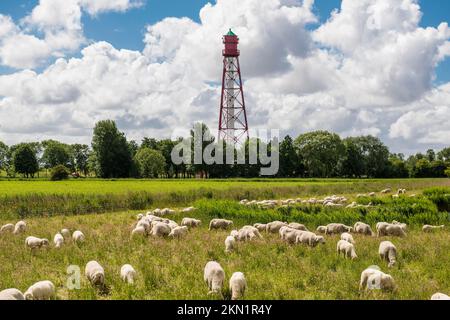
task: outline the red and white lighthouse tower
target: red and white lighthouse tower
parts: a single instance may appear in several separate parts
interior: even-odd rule
[[[239,144],[249,137],[247,117],[244,96],[240,67],[239,60],[240,52],[238,49],[239,38],[230,29],[228,33],[223,36],[223,42],[225,47],[223,51],[223,67],[222,90],[220,106],[219,127],[219,132],[218,136],[219,140],[223,140],[228,144]]]

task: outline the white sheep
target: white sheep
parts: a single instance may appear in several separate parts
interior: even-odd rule
[[[296,239],[296,243],[300,243],[310,245],[308,246],[314,247],[318,244],[320,243],[325,244],[325,240],[322,236],[318,236],[315,234],[311,232],[307,231],[298,231],[299,233]]]
[[[221,292],[223,285],[223,284],[225,277],[225,273],[223,269],[219,263],[215,261],[211,261],[206,264],[206,265],[204,269],[204,280],[208,286],[209,290],[210,290],[208,294],[220,294],[221,296]]]
[[[340,256],[341,252],[343,254],[345,258],[356,259],[357,257],[357,253],[356,255],[355,249],[353,244],[345,240],[339,240],[337,244],[337,251]]]
[[[334,234],[341,234],[345,232],[352,232],[353,230],[353,228],[340,223],[331,223],[326,226],[326,230],[325,234],[329,235]]]
[[[13,288],[9,289],[6,289],[2,291],[0,291],[0,300],[4,301],[5,300],[25,300],[25,298],[22,292],[17,289]]]
[[[399,225],[403,230],[404,231],[406,232],[407,230],[407,224],[405,223],[401,223],[395,220],[394,221],[393,219],[392,224],[397,225]]]
[[[74,243],[83,243],[85,241],[85,237],[83,233],[81,231],[77,230],[75,231],[74,231],[72,235],[72,239]]]
[[[152,224],[151,234],[154,236],[163,237],[168,236],[172,230],[168,224],[162,222],[156,221],[155,220]]]
[[[0,229],[0,234],[11,233],[15,232],[14,231],[15,226],[12,224],[7,224],[3,225]]]
[[[243,297],[247,286],[246,278],[242,272],[235,272],[230,279],[229,283],[229,287],[231,294],[231,300],[237,300]]]
[[[390,188],[389,188],[382,190],[381,193],[384,194],[391,193],[392,191],[392,189]]]
[[[13,233],[16,235],[19,234],[24,233],[26,230],[27,225],[26,224],[24,221],[20,221],[16,223]]]
[[[236,238],[239,241],[247,241],[255,239],[257,237],[261,237],[258,230],[255,227],[257,234],[254,231],[254,230],[247,228],[243,228],[238,231],[238,234]]]
[[[354,245],[356,244],[356,243],[353,238],[353,237],[350,233],[346,232],[345,232],[343,233],[342,233],[340,237],[342,241],[343,240],[344,240]]]
[[[320,226],[318,227],[317,227],[316,231],[323,234],[326,233],[327,227],[325,226]]]
[[[253,226],[258,229],[258,231],[262,232],[266,230],[266,224],[257,223],[256,222]]]
[[[172,220],[166,220],[168,221],[164,221],[172,230],[180,226],[174,221]]]
[[[390,224],[392,225],[388,225],[385,230],[385,235],[387,236],[391,236],[406,237],[406,234],[404,230],[401,225],[394,225]]]
[[[64,242],[64,238],[60,233],[56,233],[58,234],[55,234],[53,241],[54,241],[55,247],[56,248],[61,248]]]
[[[266,232],[269,233],[278,233],[281,227],[289,225],[285,222],[278,221],[274,221],[269,223],[266,226]]]
[[[234,237],[237,241],[238,235],[239,237],[239,232],[237,230],[233,230],[230,232],[230,236]]]
[[[256,227],[248,225],[245,226],[240,229],[243,230],[248,230],[260,239],[264,239],[263,238],[259,231]]]
[[[381,259],[387,261],[388,263],[388,267],[391,267],[395,265],[397,256],[397,249],[393,243],[389,241],[384,241],[380,243],[379,248],[379,254]]]
[[[188,227],[186,226],[179,226],[174,228],[173,228],[169,234],[169,237],[177,238],[181,238],[185,236],[186,235],[188,231]]]
[[[209,226],[209,230],[216,229],[226,229],[233,225],[233,221],[224,219],[212,219],[210,222]]]
[[[288,226],[293,229],[305,231],[309,231],[306,227],[305,225],[298,223],[292,222],[294,223],[290,223]]]
[[[55,287],[53,283],[51,281],[45,280],[46,281],[41,281],[34,284],[30,287],[28,289],[24,294],[25,299],[28,300],[48,300],[55,296]]]
[[[69,229],[62,229],[60,232],[62,236],[63,236],[66,241],[69,241],[71,238],[71,234]]]
[[[144,218],[144,216],[141,212],[141,214],[139,214],[136,216],[136,220],[139,221],[143,218]]]
[[[26,238],[25,242],[26,246],[27,246],[32,250],[43,248],[48,246],[49,244],[49,243],[48,239],[43,239],[32,236],[30,236]]]
[[[151,223],[146,219],[140,219],[136,225],[135,229],[138,228],[144,228],[146,233],[146,234],[150,233],[151,227]]]
[[[374,192],[370,192],[369,195],[371,197],[375,197],[376,195],[376,193]]]
[[[225,252],[228,253],[235,249],[236,243],[236,238],[230,235],[225,240]]]
[[[384,273],[378,269],[374,266],[372,266],[363,271],[361,274],[360,284],[359,289],[362,290],[372,289],[391,290],[395,290],[395,282],[391,275]]]
[[[96,261],[92,260],[87,263],[85,269],[85,275],[92,285],[99,286],[100,286],[104,285],[105,281],[105,273],[103,267]]]
[[[425,232],[432,232],[436,230],[444,229],[445,227],[445,225],[436,226],[430,225],[425,225],[422,227],[422,231]]]
[[[131,235],[132,238],[139,236],[142,236],[144,237],[148,234],[147,233],[146,229],[142,226],[137,226],[132,230]]]
[[[201,224],[201,220],[196,219],[192,218],[188,218],[186,217],[182,219],[181,226],[185,226],[193,228],[195,227],[199,227]]]
[[[366,235],[373,236],[374,234],[370,226],[371,225],[366,224],[362,222],[356,222],[354,226],[354,232],[360,234]]]
[[[196,210],[196,208],[192,207],[187,207],[189,208],[185,208],[180,212],[184,213],[188,213],[192,212]]]
[[[120,274],[123,281],[129,284],[134,284],[134,281],[136,276],[136,272],[134,268],[129,264],[126,264],[121,267],[121,269]]]
[[[450,300],[450,297],[448,295],[441,293],[436,293],[434,294],[433,294],[430,300]]]
[[[386,222],[379,222],[376,224],[377,236],[378,237],[386,235],[386,229],[390,224]]]

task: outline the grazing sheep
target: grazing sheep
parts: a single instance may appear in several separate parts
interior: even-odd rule
[[[137,221],[139,221],[145,216],[142,214],[138,214],[136,217]]]
[[[397,254],[397,250],[395,246],[392,242],[388,241],[384,241],[380,243],[379,248],[379,254],[381,259],[387,261],[388,263],[388,267],[393,267],[396,263]]]
[[[192,212],[196,210],[197,209],[193,207],[189,207],[184,209],[180,212],[184,213],[188,213]]]
[[[318,244],[320,243],[325,244],[325,240],[322,236],[318,236],[315,234],[311,232],[307,231],[298,231],[299,233],[296,239],[296,243],[300,243],[310,245],[308,246],[314,247]]]
[[[151,223],[146,219],[142,219],[138,221],[135,228],[144,228],[147,234],[150,233],[151,227]]]
[[[446,227],[443,225],[439,226],[425,225],[424,225],[422,229],[423,232],[432,232],[436,230],[443,229]]]
[[[345,240],[339,240],[337,244],[337,251],[340,256],[341,252],[343,254],[345,258],[356,259],[357,257],[357,253],[356,255],[355,249],[353,244]]]
[[[24,294],[25,299],[28,300],[48,300],[55,296],[55,288],[54,284],[50,281],[46,280],[47,281],[41,281],[34,284],[30,287],[28,289]]]
[[[379,222],[376,224],[377,236],[378,237],[386,235],[386,230],[387,228],[390,224],[386,222]]]
[[[448,295],[441,293],[436,293],[434,294],[433,294],[430,300],[450,300],[450,297]]]
[[[373,236],[374,234],[370,226],[371,225],[366,224],[362,222],[356,222],[354,226],[354,232],[360,234],[366,235]]]
[[[385,230],[387,236],[392,236],[405,237],[406,235],[405,231],[404,230],[401,225],[394,225],[390,224],[392,225],[388,225]]]
[[[288,226],[293,229],[304,231],[309,231],[305,226],[305,225],[298,223],[297,223],[293,222],[295,223],[290,223]]]
[[[60,232],[62,236],[63,236],[66,241],[69,241],[67,240],[71,239],[71,234],[69,229],[62,229]]]
[[[356,244],[356,243],[353,238],[353,236],[349,233],[346,232],[342,233],[340,238],[342,239],[340,240],[344,240],[354,245]]]
[[[197,227],[201,225],[201,220],[196,219],[192,218],[186,218],[186,217],[182,219],[181,226],[185,226],[190,227],[192,228]]]
[[[236,238],[230,235],[225,240],[225,252],[228,253],[235,249],[236,242]]]
[[[136,272],[133,267],[129,264],[126,264],[121,267],[121,269],[120,274],[123,281],[129,284],[134,284],[134,279],[136,276]]]
[[[17,289],[13,288],[9,289],[6,289],[2,291],[0,291],[0,300],[4,301],[5,300],[25,300],[25,298],[22,292]]]
[[[374,192],[370,192],[369,195],[371,197],[375,197],[376,195],[376,193]]]
[[[317,227],[316,231],[323,234],[326,233],[327,227],[325,226],[320,226],[318,227]]]
[[[229,284],[229,288],[231,292],[231,300],[237,300],[243,297],[247,286],[246,279],[243,273],[241,272],[235,272],[230,279]]]
[[[31,250],[39,249],[40,248],[46,247],[50,244],[49,243],[48,239],[43,239],[31,236],[30,236],[26,238],[25,243]]]
[[[3,225],[0,229],[0,234],[9,233],[13,233],[15,226],[12,224],[5,224],[7,225]]]
[[[81,231],[77,230],[72,234],[72,238],[73,242],[78,243],[83,243],[85,241],[85,237],[84,235]]]
[[[367,290],[368,289],[395,290],[395,284],[394,280],[391,275],[384,273],[378,269],[374,267],[369,267],[361,273],[361,277],[359,289],[361,290],[363,289]]]
[[[326,226],[326,230],[325,234],[329,235],[334,234],[341,234],[345,232],[351,232],[353,228],[340,223],[331,223]]]
[[[280,229],[280,230],[281,239],[285,241],[290,244],[297,244],[297,239],[299,235],[307,231],[293,229],[286,227],[284,227]],[[281,231],[283,228],[287,228],[282,232]]]
[[[13,232],[15,235],[23,233],[26,231],[26,226],[27,226],[25,222],[24,221],[20,221],[16,223],[15,227]]]
[[[230,236],[234,237],[237,241],[238,235],[239,237],[239,232],[237,230],[233,230],[230,232]]]
[[[258,237],[259,239],[263,239],[263,238],[259,231],[256,227],[248,225],[243,227],[242,226],[241,230],[249,230],[252,234],[253,232],[253,235]]]
[[[397,225],[399,225],[403,230],[404,231],[406,232],[407,230],[407,225],[406,223],[402,223],[395,220],[394,221],[393,219],[392,224]]]
[[[258,229],[258,231],[262,232],[266,230],[266,224],[257,223],[256,222],[253,226]]]
[[[382,190],[381,193],[384,194],[391,193],[392,191],[392,189],[390,188],[389,188]]]
[[[144,236],[144,238],[147,234],[147,233],[146,229],[142,226],[138,226],[136,227],[132,230],[131,235],[132,238],[136,236]]]
[[[206,264],[206,265],[204,269],[204,280],[208,286],[209,290],[210,290],[208,294],[218,294],[222,295],[221,291],[223,286],[223,284],[225,277],[225,273],[223,269],[219,263],[215,261],[211,261]]]
[[[256,228],[252,229],[247,228],[243,228],[238,231],[238,236],[237,234],[236,240],[241,241],[247,241],[255,239],[257,237],[262,237],[259,232]],[[257,234],[255,231],[256,230]]]
[[[92,285],[96,286],[100,286],[104,285],[105,281],[105,273],[103,267],[96,261],[90,261],[86,264],[85,271],[85,275]]]
[[[55,246],[55,248],[61,248],[62,244],[63,246],[64,241],[64,237],[59,233],[57,233],[54,237],[54,241],[53,239]]]
[[[400,189],[402,188],[398,189],[397,193],[398,195],[402,194],[406,194],[406,189]]]
[[[287,223],[279,221],[273,221],[275,222],[271,222],[266,225],[266,232],[269,233],[278,233],[281,227],[289,225]]]
[[[169,237],[177,238],[181,238],[185,236],[186,235],[188,231],[188,227],[186,226],[179,226],[174,228],[173,228],[169,234]]]
[[[233,225],[233,221],[224,219],[212,219],[210,222],[209,226],[209,230],[218,229],[226,229]]]
[[[172,230],[168,224],[161,222],[153,222],[152,225],[151,234],[154,236],[163,237],[168,236],[171,232]]]

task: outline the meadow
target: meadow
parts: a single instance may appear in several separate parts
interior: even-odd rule
[[[26,235],[0,235],[0,289],[15,287],[24,291],[35,281],[50,280],[57,285],[57,299],[218,299],[207,295],[208,289],[203,280],[203,268],[208,261],[217,260],[227,272],[223,298],[229,299],[228,280],[233,272],[240,271],[246,275],[248,286],[245,299],[429,299],[434,292],[450,293],[450,247],[449,216],[450,190],[447,180],[352,181],[287,181],[272,182],[264,181],[213,181],[209,188],[214,191],[212,197],[195,194],[197,198],[186,204],[195,206],[198,210],[188,215],[203,220],[202,227],[191,230],[183,240],[152,238],[130,239],[130,233],[136,222],[136,214],[143,211],[130,209],[114,212],[90,214],[55,214],[48,216],[37,214],[25,217],[28,227]],[[236,252],[224,253],[224,240],[230,231],[207,231],[209,220],[218,217],[232,219],[236,229],[248,224],[278,220],[303,223],[312,231],[319,225],[335,222],[350,224],[362,220],[374,226],[375,222],[396,220],[408,223],[408,234],[407,238],[382,237],[396,244],[399,253],[397,266],[388,269],[378,256],[378,247],[381,238],[355,235],[358,259],[351,261],[337,255],[335,246],[340,236],[326,236],[326,243],[315,248],[298,245],[289,245],[281,241],[278,234],[263,234],[264,239],[251,242],[239,242]],[[276,198],[286,198],[291,195],[302,198],[335,193],[364,204],[371,202],[375,206],[368,208],[327,208],[317,205],[296,205],[286,208],[264,209],[243,206],[237,203],[245,194],[238,194],[244,189],[262,199],[266,192],[249,187],[257,184],[259,189],[270,191],[271,183],[283,183],[273,188],[293,187],[290,189],[277,189]],[[54,234],[63,228],[83,230],[87,241],[79,246],[69,242],[58,250],[52,246],[33,254],[24,245],[25,236],[31,235],[53,239]],[[393,292],[360,292],[358,288],[361,271],[371,265],[379,265],[383,271],[392,275],[397,283],[397,290]],[[105,267],[107,290],[101,291],[93,288],[84,277],[84,266],[90,260],[98,260]],[[398,186],[409,187],[407,195],[396,199],[380,194],[376,197],[356,198],[357,193],[380,190],[387,186]],[[81,268],[81,289],[67,290],[67,269],[71,264]],[[132,264],[139,274],[133,287],[123,283],[119,277],[120,267],[127,263]],[[421,226],[426,223],[446,225],[446,229],[429,234],[421,232]],[[0,225],[17,221],[20,216],[12,211],[0,214]],[[195,184],[207,186],[203,181],[182,181],[183,187],[195,188]],[[175,186],[175,181],[143,181],[149,186],[168,183]],[[171,218],[179,223],[186,214],[176,213]],[[107,181],[86,181],[90,183],[108,185]],[[108,195],[111,189],[96,191]],[[79,181],[69,181],[73,189]],[[171,207],[182,208],[177,201]],[[151,204],[144,211],[157,207]],[[118,181],[127,184],[134,181]],[[165,186],[153,192],[159,193]],[[408,197],[414,192],[416,197]]]

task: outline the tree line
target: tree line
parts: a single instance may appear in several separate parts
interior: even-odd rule
[[[171,157],[172,149],[184,139],[175,140],[167,139],[158,140],[147,136],[139,143],[133,140],[128,140],[112,120],[102,120],[95,125],[91,145],[79,144],[67,144],[54,140],[24,143],[8,146],[0,141],[0,171],[7,177],[21,176],[34,179],[43,170],[50,170],[54,179],[63,179],[71,175],[75,177],[124,178],[188,178],[198,176],[208,178],[259,177],[263,161],[258,157],[256,164],[208,164],[203,161],[197,164],[174,164]],[[339,135],[326,131],[316,131],[298,135],[295,139],[287,135],[279,142],[273,139],[265,145],[269,153],[276,149],[279,154],[279,170],[276,176],[290,178],[298,177],[315,178],[343,177],[348,178],[401,178],[450,177],[450,146],[437,152],[431,149],[423,153],[418,153],[407,158],[402,154],[391,153],[379,138],[371,136],[350,137],[342,139]],[[206,125],[196,123],[207,138],[203,141],[202,150],[209,144],[215,142]],[[249,140],[240,149],[249,158]],[[257,140],[258,147],[266,143]],[[189,138],[193,141],[194,129]],[[193,158],[193,154],[187,156]]]

